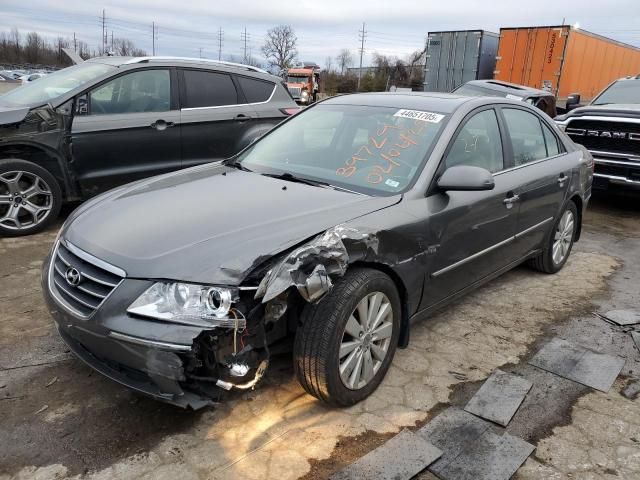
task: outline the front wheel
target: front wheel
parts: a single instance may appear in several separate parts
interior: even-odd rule
[[[564,266],[568,259],[572,249],[578,225],[578,219],[577,208],[574,202],[569,201],[567,205],[555,223],[553,229],[547,239],[546,244],[542,252],[536,257],[529,261],[529,265],[536,270],[547,273],[556,273]]]
[[[394,282],[387,275],[377,270],[357,268],[347,272],[320,303],[306,305],[302,315],[302,324],[296,332],[294,351],[294,366],[299,382],[308,393],[329,404],[340,406],[352,405],[368,397],[377,387],[384,377],[394,356],[400,331],[401,304]]]
[[[19,236],[32,234],[41,231],[58,217],[62,201],[62,195],[60,187],[54,177],[45,169],[31,162],[19,159],[0,160],[0,235],[9,236]]]

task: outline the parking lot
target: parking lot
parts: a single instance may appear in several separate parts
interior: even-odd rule
[[[535,384],[506,430],[535,445],[536,449],[514,478],[638,478],[640,474],[640,406],[632,383],[640,377],[640,356],[627,332],[592,315],[594,311],[638,308],[640,278],[640,210],[637,199],[600,195],[591,202],[582,237],[564,270],[552,277],[522,267],[510,272],[412,328],[410,348],[399,351],[381,387],[369,399],[348,409],[330,409],[305,393],[294,377],[289,353],[279,354],[257,390],[231,395],[217,407],[194,413],[162,404],[137,395],[94,372],[70,354],[56,334],[40,294],[40,264],[55,238],[58,225],[42,234],[0,241],[0,478],[279,478],[325,478],[379,445],[405,427],[419,427],[450,405],[463,406],[495,368],[525,376]],[[526,363],[547,339],[557,336],[595,350],[627,358],[621,374],[607,394],[537,369]],[[428,472],[419,478],[434,478]]]

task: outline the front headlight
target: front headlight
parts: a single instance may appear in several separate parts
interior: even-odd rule
[[[143,293],[127,310],[128,313],[152,318],[180,323],[195,323],[199,325],[226,326],[226,322],[220,321],[228,318],[233,303],[239,299],[237,290],[228,288],[182,283],[173,283],[157,282]],[[230,325],[239,317],[234,309],[233,313]]]
[[[302,98],[307,98],[309,95],[308,91],[303,91],[301,94]]]

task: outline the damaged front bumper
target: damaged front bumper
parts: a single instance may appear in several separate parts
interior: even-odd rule
[[[46,303],[61,337],[77,357],[105,376],[136,391],[158,400],[184,408],[198,409],[217,403],[225,390],[251,388],[260,380],[268,365],[268,355],[254,355],[251,359],[255,365],[240,363],[244,368],[236,369],[231,375],[217,363],[216,354],[214,346],[216,342],[225,343],[233,329],[199,327],[136,317],[126,313],[127,306],[155,282],[144,280],[125,278],[90,316],[84,317],[75,314],[66,307],[51,279],[51,256],[48,256],[43,269],[42,288]]]

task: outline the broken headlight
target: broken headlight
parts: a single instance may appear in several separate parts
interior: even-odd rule
[[[182,283],[175,283],[157,282],[143,293],[127,310],[128,313],[157,319],[185,323],[198,322],[198,324],[206,323],[213,325],[227,326],[222,320],[227,319],[231,311],[230,325],[238,318],[236,311],[232,311],[232,304],[239,299],[237,290],[228,288]]]

